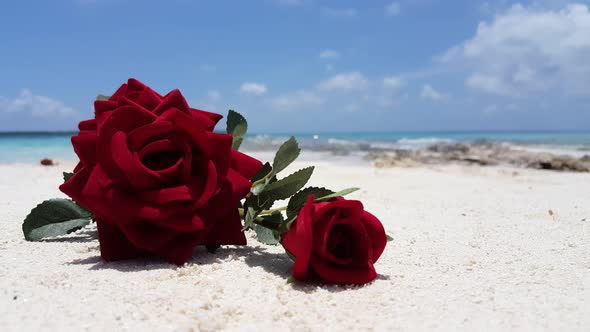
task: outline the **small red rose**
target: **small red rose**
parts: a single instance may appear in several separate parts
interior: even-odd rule
[[[384,250],[387,240],[384,228],[379,220],[371,214],[365,211],[361,202],[342,198],[337,198],[327,202],[314,203],[311,195],[288,232],[283,235],[282,242],[285,249],[296,258],[293,267],[293,277],[298,280],[306,280],[313,272],[322,282],[337,284],[364,284],[374,280],[377,274],[373,265],[379,258]]]
[[[73,148],[80,159],[73,176],[59,189],[95,215],[98,229],[101,255],[107,261],[131,258],[146,255],[158,255],[176,264],[182,264],[189,259],[195,246],[244,245],[246,241],[242,229],[238,208],[239,201],[249,192],[251,185],[250,178],[263,166],[259,161],[232,149],[232,135],[213,133],[213,128],[223,116],[191,108],[177,89],[162,96],[135,79],[130,79],[127,84],[123,84],[109,100],[96,100],[95,105],[95,118],[79,123],[80,134],[72,137]]]

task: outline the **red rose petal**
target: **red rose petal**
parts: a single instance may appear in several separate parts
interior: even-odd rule
[[[161,139],[152,142],[144,146],[138,153],[138,157],[142,166],[146,171],[163,178],[179,178],[181,174],[179,170],[180,166],[184,159],[184,149],[190,150],[191,149],[187,146],[178,145],[169,139]]]
[[[97,129],[97,124],[95,119],[91,119],[89,120],[81,121],[78,126],[79,130],[82,131],[96,131]]]
[[[250,179],[262,168],[263,164],[258,160],[236,150],[231,150],[231,167],[239,173],[248,179]]]
[[[153,114],[159,115],[170,109],[175,108],[183,112],[188,113],[189,107],[185,99],[179,90],[175,89],[166,95],[157,106],[157,107],[153,109]]]
[[[352,267],[348,266],[342,267],[328,263],[317,257],[313,256],[312,255],[310,264],[313,270],[322,281],[335,284],[365,284],[372,281],[376,278],[377,274],[372,263],[368,262],[366,266],[362,266]]]
[[[172,123],[178,131],[184,133],[190,140],[191,144],[194,148],[198,149],[201,154],[208,155],[211,149],[209,145],[208,138],[204,129],[205,123],[194,117],[188,115],[177,109],[172,108],[168,110],[158,117],[158,121],[168,121]]]
[[[214,113],[201,110],[192,108],[189,108],[189,112],[193,115],[199,115],[197,116],[203,115],[213,121],[213,123],[209,128],[208,126],[207,130],[212,131],[214,127],[223,117],[221,114]]]
[[[82,195],[82,191],[86,184],[90,175],[91,168],[85,167],[80,167],[76,166],[77,170],[71,178],[63,184],[59,186],[60,191],[70,197],[79,204],[83,206],[88,209],[85,197]]]
[[[108,142],[108,140],[116,131],[122,131],[127,133],[135,129],[153,122],[157,117],[145,109],[133,106],[122,106],[115,109],[104,122],[102,126],[99,130],[99,135],[104,142]]]
[[[128,86],[128,84],[122,84],[117,90],[109,99],[109,101],[113,101],[116,102],[120,97],[124,96],[127,90]]]
[[[79,158],[82,163],[86,165],[92,165],[96,164],[97,142],[97,136],[96,132],[92,131],[81,131],[78,135],[72,136],[71,141],[75,152]]]
[[[129,78],[127,84],[127,89],[125,94],[127,95],[139,92],[143,92],[144,90],[149,89],[151,89],[138,80],[133,78]]]
[[[173,202],[182,201],[195,201],[198,197],[200,193],[197,188],[199,187],[193,183],[188,184],[174,187],[157,189],[153,190],[149,190],[138,192],[137,195],[140,199],[148,204],[153,205],[159,205]]]
[[[119,131],[112,136],[111,145],[111,153],[112,159],[119,169],[125,176],[129,184],[136,189],[147,189],[157,187],[159,183],[158,179],[148,172],[145,169],[142,165],[137,153],[132,153],[127,146],[127,135],[123,132]]]
[[[175,129],[171,123],[167,121],[159,121],[157,120],[153,122],[137,128],[129,132],[128,137],[128,143],[130,150],[136,151],[140,150],[140,149],[151,141],[158,137],[167,137],[171,136]]]
[[[95,100],[94,102],[95,116],[97,116],[103,113],[114,111],[118,106],[118,103],[113,101],[107,100]]]
[[[136,247],[130,242],[122,231],[116,226],[112,224],[104,222],[99,219],[95,222],[97,223],[98,234],[100,246],[101,256],[105,261],[112,261],[130,259],[147,255],[149,253]]]
[[[296,257],[292,270],[294,279],[303,280],[307,279],[309,272],[309,267],[311,256],[313,243],[312,222],[314,211],[314,206],[313,202],[314,196],[310,195],[306,203],[299,213],[296,220],[289,231],[282,237],[282,243],[286,250]]]
[[[145,223],[121,225],[119,227],[126,237],[134,246],[147,251],[157,253],[161,249],[171,244],[181,233],[177,231],[152,224],[143,222]]]
[[[341,198],[333,200],[327,202],[315,203],[316,211],[314,215],[314,221],[316,222],[322,220],[325,214],[331,211],[332,209],[337,210],[341,217],[349,218],[354,220],[361,218],[363,210],[363,206],[360,201],[352,200],[348,200]]]
[[[251,182],[238,173],[231,168],[227,174],[227,182],[231,183],[232,197],[233,200],[238,201],[246,196],[250,192],[251,186]]]
[[[167,219],[156,219],[151,221],[152,224],[182,233],[202,231],[205,230],[205,224],[201,216],[197,214],[192,214],[187,212],[181,215],[175,215]]]
[[[114,218],[118,224],[126,224],[139,222],[141,219],[156,220],[166,219],[176,214],[186,212],[186,207],[181,204],[168,204],[164,206],[152,206],[140,201],[131,193],[122,191],[111,185],[111,181],[107,174],[103,171],[100,165],[96,165],[88,177],[81,191],[78,195],[79,199],[74,198],[94,214],[108,221]]]
[[[207,234],[203,240],[203,245],[246,245],[246,239],[243,231],[238,209],[238,201],[232,198],[232,189],[230,184],[225,182],[220,191],[200,212],[203,216],[203,218],[209,221]]]
[[[368,212],[364,211],[362,217],[362,221],[368,235],[370,237],[373,250],[372,251],[372,261],[376,262],[384,251],[387,241],[386,233],[382,224],[375,216]]]
[[[216,168],[213,162],[209,161],[208,164],[207,173],[204,175],[201,186],[202,186],[199,197],[194,203],[193,206],[196,208],[200,208],[208,202],[215,193],[218,186],[221,187],[221,184],[216,180],[218,179],[217,174]]]
[[[214,162],[216,169],[218,177],[218,183],[223,183],[230,168],[231,159],[232,139],[231,135],[223,134],[218,134],[207,132],[206,134],[208,139],[209,145],[209,158]]]
[[[148,110],[154,112],[154,110],[162,101],[162,97],[150,88],[147,88],[141,93],[139,95],[134,101],[134,102]]]

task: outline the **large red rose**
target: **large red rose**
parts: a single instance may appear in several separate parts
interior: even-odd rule
[[[374,265],[384,250],[387,240],[383,226],[377,218],[364,210],[362,203],[358,201],[348,200],[340,197],[327,202],[314,203],[311,195],[307,202],[299,213],[295,222],[282,239],[283,247],[296,258],[293,267],[293,277],[298,280],[306,280],[311,273],[318,277],[322,282],[337,284],[363,284],[374,280],[377,275]]]
[[[131,258],[144,255],[158,255],[176,264],[182,264],[189,259],[196,245],[246,245],[238,210],[239,201],[250,191],[250,178],[262,167],[259,161],[232,149],[232,135],[213,133],[213,127],[223,116],[191,108],[177,89],[162,96],[135,79],[130,79],[127,84],[123,84],[109,100],[95,102],[95,118],[79,123],[80,134],[72,137],[73,147],[80,159],[72,178],[59,189],[95,215],[97,224],[102,258],[108,261]]]

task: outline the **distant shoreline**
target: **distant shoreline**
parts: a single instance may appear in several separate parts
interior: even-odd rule
[[[317,131],[287,132],[256,132],[248,133],[247,136],[258,136],[262,135],[277,136],[288,136],[292,135],[299,136],[328,135],[334,135],[338,136],[343,135],[412,135],[421,134],[419,135],[431,134],[521,134],[525,135],[532,134],[590,134],[590,129],[536,129],[530,130],[508,129],[464,130],[458,129],[456,130],[420,130],[398,131],[327,131],[329,132]],[[0,131],[0,135],[6,136],[15,135],[74,135],[78,133],[78,130],[59,130],[55,131],[51,130],[26,130],[24,131]]]

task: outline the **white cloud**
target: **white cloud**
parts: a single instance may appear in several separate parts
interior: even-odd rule
[[[357,72],[350,72],[348,73],[344,73],[338,74],[326,80],[319,83],[317,87],[320,90],[326,91],[347,90],[360,90],[365,89],[368,85],[368,81],[361,73]]]
[[[512,90],[508,83],[505,82],[500,78],[494,75],[483,74],[481,73],[475,72],[466,79],[465,84],[469,87],[473,89],[492,94],[504,96],[513,96],[517,91]]]
[[[319,96],[316,93],[303,90],[301,90],[294,93],[286,94],[278,96],[269,100],[270,105],[275,109],[282,110],[298,110],[320,105],[324,103],[324,100]]]
[[[383,80],[383,85],[386,89],[391,90],[393,91],[398,90],[405,85],[405,83],[403,79],[399,77],[395,76],[391,76],[389,77],[385,77]]]
[[[217,101],[221,99],[221,93],[219,91],[215,90],[209,90],[207,96],[208,94],[208,98],[213,101]]]
[[[424,99],[439,100],[446,98],[446,96],[440,92],[436,90],[429,84],[425,84],[422,89],[421,93],[421,97]]]
[[[64,116],[75,116],[76,112],[71,108],[65,105],[61,101],[45,96],[33,94],[29,89],[23,89],[18,96],[12,99],[8,98],[0,97],[0,111],[9,112],[29,112],[32,116],[39,117]]]
[[[340,57],[340,56],[339,52],[330,49],[326,49],[321,52],[319,56],[322,59],[336,59]]]
[[[516,96],[560,89],[566,93],[590,93],[590,19],[590,12],[588,6],[583,4],[570,4],[560,9],[551,10],[538,6],[525,7],[521,5],[515,5],[501,15],[497,15],[491,22],[481,22],[472,38],[450,49],[440,58],[441,62],[458,64],[469,68],[473,71],[466,80],[466,86],[491,94]]]
[[[399,15],[401,11],[401,7],[400,3],[396,2],[392,2],[385,7],[385,15],[388,16],[395,16]]]
[[[337,17],[348,17],[348,18],[357,16],[357,10],[353,8],[322,8],[322,13],[325,15]]]
[[[252,82],[246,82],[241,85],[240,90],[242,93],[259,96],[263,95],[267,92],[267,88],[266,85],[258,83]]]
[[[366,94],[361,97],[363,101],[381,108],[390,108],[394,106],[395,105],[395,101],[391,96],[387,96],[376,94],[371,94],[373,95]]]

